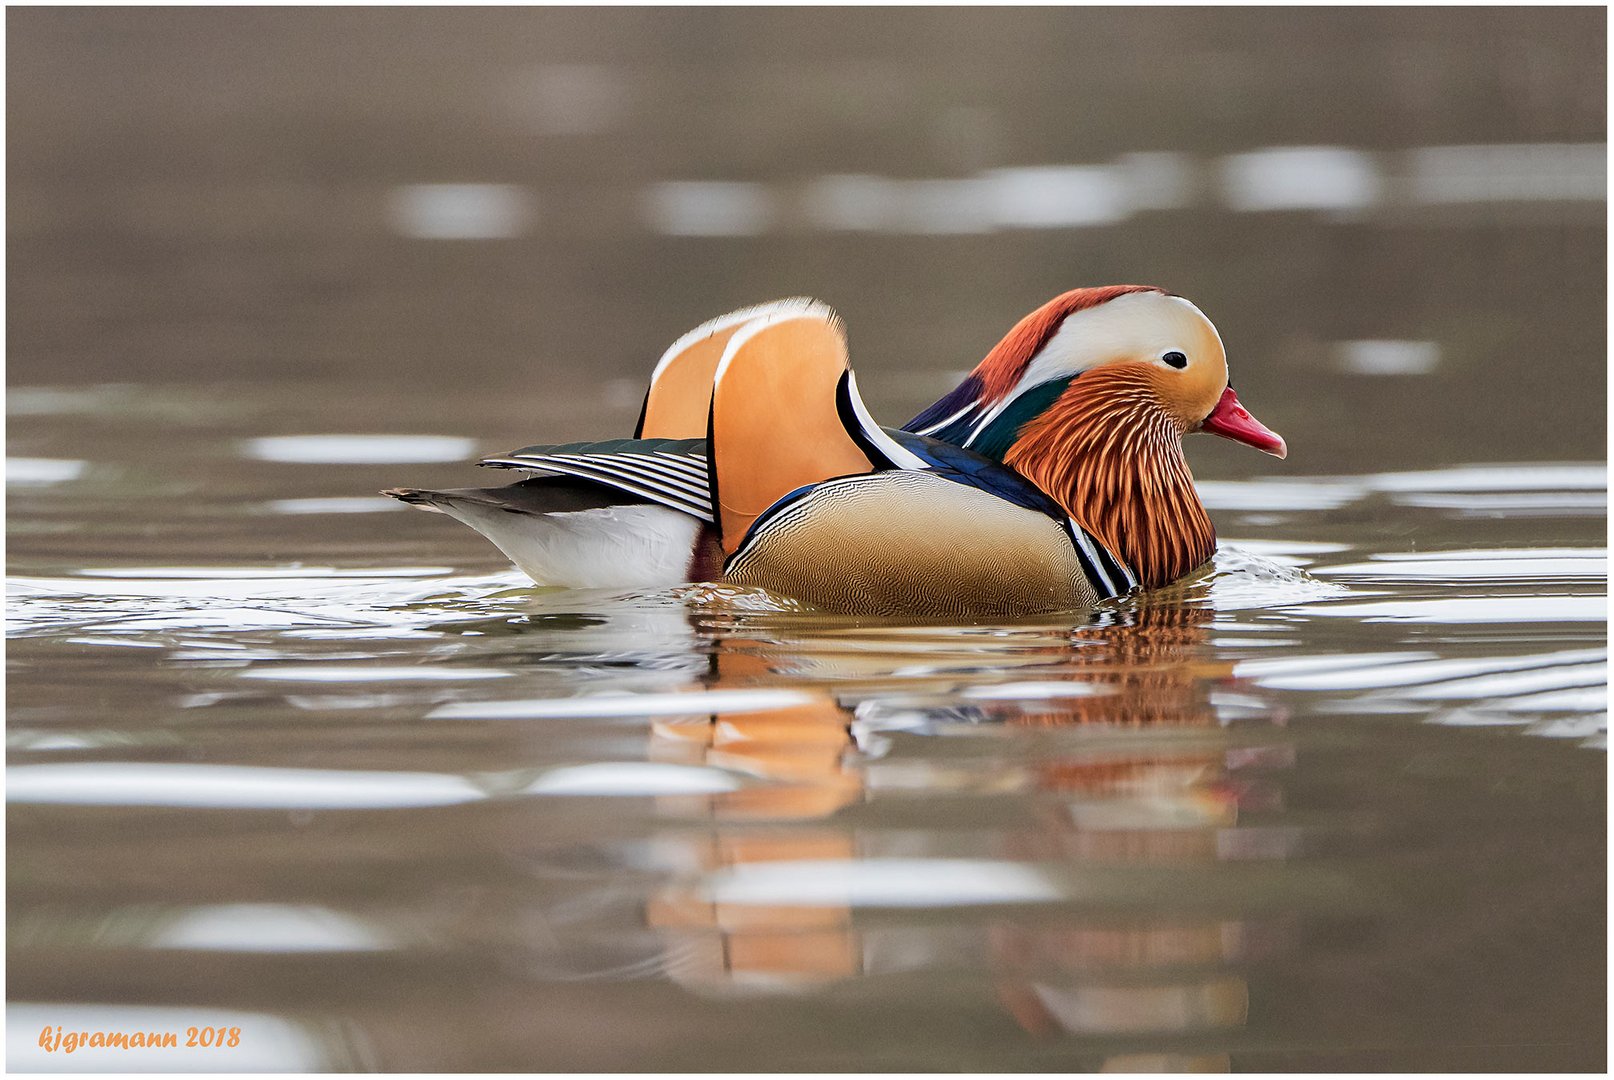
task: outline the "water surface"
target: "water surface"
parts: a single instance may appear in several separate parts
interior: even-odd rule
[[[464,475],[459,440],[341,437],[342,395],[314,385],[195,399],[163,388],[25,388],[10,422],[9,938],[13,1067],[127,1067],[114,1051],[41,1052],[38,1031],[238,1025],[246,1041],[225,1066],[289,1069],[1592,1069],[1603,1059],[1606,485],[1601,463],[1485,464],[1388,473],[1204,481],[1223,544],[1209,571],[1166,593],[1075,616],[984,626],[895,625],[795,611],[760,593],[706,587],[633,594],[532,589],[472,533],[366,493],[384,484]],[[196,1047],[162,1067],[219,1067]],[[469,402],[434,406],[468,419]]]

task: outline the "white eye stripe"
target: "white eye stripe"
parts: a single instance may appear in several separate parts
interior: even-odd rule
[[[1098,306],[1071,313],[1035,355],[1000,405],[1041,383],[1115,362],[1161,362],[1177,370],[1182,370],[1164,360],[1166,354],[1182,352],[1185,367],[1216,363],[1222,351],[1217,330],[1192,302],[1167,294],[1144,292],[1123,295]]]

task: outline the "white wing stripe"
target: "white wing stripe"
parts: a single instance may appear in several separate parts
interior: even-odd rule
[[[684,485],[621,470],[615,460],[603,458],[581,458],[570,460],[534,457],[486,459],[484,465],[513,468],[533,472],[570,475],[604,484],[626,492],[647,498],[708,521],[713,521],[709,494],[704,491],[693,491]]]
[[[952,424],[977,407],[978,402],[971,402],[947,418],[914,432],[916,434],[930,436]]]
[[[656,479],[679,486],[689,487],[704,494],[707,487],[704,470],[699,474],[670,469],[663,463],[645,460],[639,460],[637,456],[624,455],[620,456],[555,454],[541,456],[546,459],[589,464],[597,468],[623,471],[627,474]]]
[[[618,476],[602,473],[579,466],[562,465],[549,470],[584,479],[595,481],[618,490],[643,497],[708,521],[713,520],[708,509],[666,490],[646,485]]]
[[[553,455],[550,460],[571,465],[588,468],[608,476],[620,476],[667,489],[671,493],[675,493],[694,499],[709,503],[709,493],[705,483],[695,484],[682,477],[666,475],[619,458],[594,457],[579,455]]]
[[[540,468],[551,462],[582,463],[601,470],[615,470],[681,487],[705,499],[708,491],[707,475],[703,458],[686,466],[674,466],[669,460],[653,460],[644,455],[578,454],[532,454],[497,460],[524,463]]]
[[[931,465],[899,444],[887,434],[874,419],[863,402],[857,388],[855,372],[848,370],[848,396],[860,427],[865,437],[879,449],[894,465],[903,470],[929,470]]]
[[[677,470],[685,472],[692,476],[704,477],[707,473],[707,460],[705,456],[693,457],[686,455],[674,455],[663,452],[656,452],[656,457]]]
[[[962,445],[969,447],[996,418],[1005,410],[1012,399],[1012,395],[998,403],[986,412],[976,424],[965,439]]]

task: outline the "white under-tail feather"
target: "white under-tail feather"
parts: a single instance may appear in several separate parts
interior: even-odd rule
[[[653,588],[688,582],[692,556],[702,522],[687,514],[658,505],[620,505],[587,510],[541,514],[513,513],[480,503],[456,500],[437,503],[439,509],[484,535],[538,585],[574,588]]]

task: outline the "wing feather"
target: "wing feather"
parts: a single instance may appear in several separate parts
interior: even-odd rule
[[[801,309],[753,319],[732,336],[717,370],[711,408],[710,430],[718,528],[726,553],[736,551],[753,522],[780,498],[797,489],[832,477],[868,472],[885,463],[872,459],[848,430],[841,415],[838,389],[849,368],[845,340],[838,317],[825,305],[814,303]]]
[[[528,446],[505,456],[482,460],[483,466],[516,469],[534,473],[567,475],[592,480],[690,514],[708,522],[714,520],[707,465],[705,439],[650,439]]]
[[[716,370],[733,335],[752,319],[805,308],[815,302],[807,298],[789,298],[737,310],[703,323],[674,342],[662,356],[653,371],[636,437],[698,438],[705,435]]]

